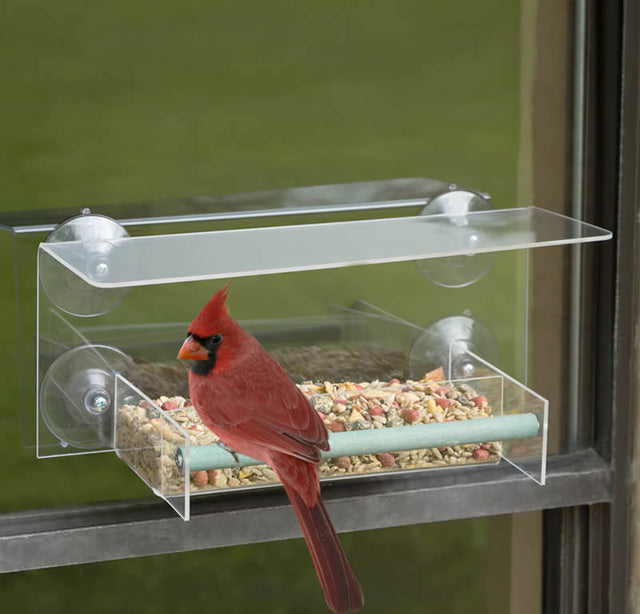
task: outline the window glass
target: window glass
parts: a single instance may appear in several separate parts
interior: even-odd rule
[[[414,1],[205,2],[200,0],[90,4],[69,0],[53,3],[6,0],[0,10],[0,74],[5,95],[0,98],[2,212],[130,202],[408,177],[429,177],[490,194],[495,208],[535,205],[561,211],[566,209],[570,135],[568,3]],[[190,603],[221,606],[228,611],[249,611],[251,600],[282,603],[267,612],[310,612],[305,599],[311,593],[320,612],[321,600],[302,540],[12,575],[0,579],[10,602],[30,591],[37,606],[57,611],[86,599],[96,611],[112,611],[133,595],[142,611],[158,603],[175,612]],[[500,534],[513,536],[511,518],[480,520],[352,534],[343,539],[368,595],[368,611],[416,611],[448,607],[451,611],[500,612],[509,593],[494,576],[501,563]],[[6,374],[0,412],[0,443],[4,451],[0,512],[151,496],[146,486],[113,454],[40,460],[23,441],[32,439],[32,424],[22,420],[12,260],[14,247],[6,234],[0,238],[3,325],[0,329],[0,365]],[[521,259],[502,258],[491,282],[463,290],[470,310],[485,317],[505,356],[503,366],[552,400],[554,450],[561,450],[562,387],[566,373],[562,340],[567,339],[567,250],[551,249],[532,260],[531,332],[528,347],[520,329],[514,332],[514,300],[522,294]],[[391,289],[402,315],[424,325],[448,314],[447,299],[430,301],[431,287],[412,288],[400,283]],[[251,318],[277,314],[282,306],[261,280],[241,288],[240,317]],[[165,305],[149,311],[151,319],[188,319],[180,290],[157,288],[137,305]],[[286,316],[307,313],[331,276],[318,274],[315,293],[285,306]],[[23,343],[32,343],[34,304],[21,306]],[[285,596],[282,567],[306,571]],[[337,298],[351,298],[348,275],[338,274]],[[264,302],[251,301],[258,288],[265,294]],[[96,593],[110,594],[112,609]],[[366,274],[359,283],[373,292]]]

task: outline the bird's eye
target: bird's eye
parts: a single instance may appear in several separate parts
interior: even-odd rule
[[[219,346],[223,340],[223,336],[220,334],[214,334],[211,338],[211,344],[215,346]]]

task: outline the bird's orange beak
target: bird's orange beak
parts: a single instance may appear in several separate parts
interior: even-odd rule
[[[191,336],[188,336],[184,342],[178,354],[178,359],[203,360],[207,360],[209,357],[208,351],[198,342]]]

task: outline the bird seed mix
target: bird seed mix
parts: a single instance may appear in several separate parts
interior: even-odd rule
[[[420,424],[491,417],[492,411],[486,399],[464,383],[443,383],[444,371],[437,368],[418,381],[404,380],[348,382],[336,384],[329,381],[297,384],[322,418],[329,431],[334,432],[401,427]],[[116,415],[116,448],[120,456],[154,489],[165,495],[184,493],[184,477],[176,461],[177,447],[185,444],[183,437],[167,417],[187,431],[191,446],[215,444],[220,441],[201,421],[189,399],[182,396],[160,396],[155,402],[160,409],[145,401],[132,405],[123,405]],[[499,461],[502,451],[502,443],[495,441],[388,453],[344,456],[322,461],[319,466],[320,478],[332,478],[361,474]],[[274,471],[265,465],[243,467],[233,466],[223,469],[191,472],[189,488],[192,493],[265,485],[279,482]]]

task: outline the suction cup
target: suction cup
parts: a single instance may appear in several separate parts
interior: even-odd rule
[[[109,311],[119,304],[127,294],[128,289],[104,289],[91,286],[49,256],[43,256],[40,265],[40,278],[44,291],[53,304],[65,312],[77,316],[88,317],[100,315]],[[110,253],[114,249],[112,241],[129,236],[126,230],[115,221],[105,216],[90,213],[89,209],[84,209],[82,214],[64,222],[54,229],[46,239],[47,243],[75,241],[81,242],[81,247],[86,253],[86,270],[88,277],[98,280],[109,273]]]
[[[53,435],[58,438],[63,446],[69,445],[86,450],[113,446],[113,417],[115,398],[115,373],[125,369],[133,364],[130,358],[117,349],[102,345],[86,345],[77,347],[58,357],[52,364],[44,376],[40,389],[39,408],[45,423]]]
[[[424,276],[435,284],[449,288],[460,288],[473,284],[489,272],[493,266],[496,258],[495,253],[482,253],[482,254],[455,256],[415,261],[417,266]],[[491,210],[492,206],[484,196],[472,191],[455,188],[436,196],[420,211],[420,215],[446,214],[449,218],[452,225],[461,226],[466,226],[470,223],[465,215],[471,212]],[[469,248],[473,249],[478,239],[470,229],[470,233],[468,237]]]
[[[446,317],[431,325],[417,337],[410,352],[410,373],[416,377],[442,366],[446,368],[450,364],[449,378],[458,379],[485,376],[490,369],[484,363],[467,352],[471,352],[494,366],[499,363],[499,349],[495,337],[487,327],[477,320],[467,315]]]

